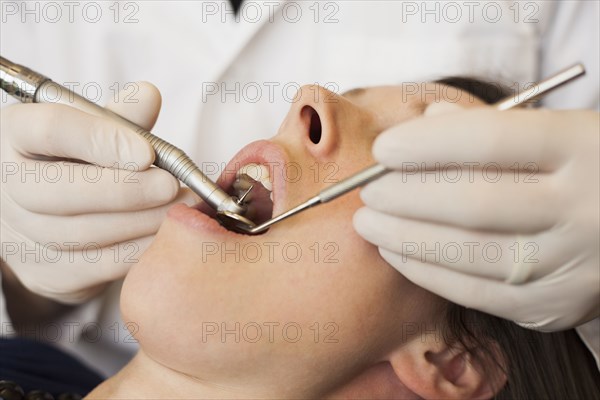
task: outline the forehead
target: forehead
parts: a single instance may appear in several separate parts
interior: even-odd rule
[[[480,106],[485,103],[469,93],[453,87],[433,82],[423,83],[405,83],[393,86],[383,86],[353,89],[343,93],[342,96],[358,106],[367,110],[373,114],[383,129],[423,114],[429,104],[442,101],[456,103],[466,108]]]

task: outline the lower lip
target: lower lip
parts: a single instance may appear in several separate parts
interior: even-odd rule
[[[236,235],[222,226],[221,226],[218,221],[201,212],[182,203],[176,204],[169,209],[167,213],[167,217],[193,230],[198,232],[225,235]]]

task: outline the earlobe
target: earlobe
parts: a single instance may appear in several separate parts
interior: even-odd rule
[[[468,351],[458,343],[452,346],[447,345],[439,335],[425,334],[406,344],[390,357],[389,361],[398,379],[413,392],[426,399],[490,399],[506,384],[506,377],[501,367],[503,363],[489,362],[485,364],[489,366],[485,370],[477,358],[472,355],[475,350]],[[480,357],[491,357],[491,354],[500,355],[499,348],[491,342],[491,353],[481,354]]]

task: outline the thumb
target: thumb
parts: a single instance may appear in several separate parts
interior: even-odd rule
[[[424,112],[424,116],[427,117],[455,112],[459,111],[464,109],[464,107],[455,102],[450,102],[446,100],[441,100],[438,102],[430,103],[427,107]]]
[[[151,130],[157,119],[160,111],[162,100],[159,90],[152,84],[148,82],[135,82],[125,84],[123,89],[110,99],[106,106],[110,110],[147,130]]]

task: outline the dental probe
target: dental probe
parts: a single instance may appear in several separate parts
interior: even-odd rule
[[[220,212],[226,211],[237,215],[242,214],[246,211],[243,202],[229,195],[207,177],[191,159],[180,149],[115,113],[96,104],[60,85],[42,75],[23,66],[14,63],[0,56],[0,85],[3,90],[23,103],[56,103],[68,105],[90,114],[109,118],[131,129],[149,141],[156,153],[154,165],[169,172],[187,186],[213,208]]]
[[[326,203],[374,180],[392,171],[380,164],[375,164],[321,191],[315,196],[282,214],[259,225],[248,223],[246,218],[241,218],[228,212],[223,212],[219,218],[227,227],[241,233],[252,234],[257,234],[266,230],[274,224],[290,217],[316,205]],[[552,76],[512,96],[506,98],[494,104],[495,108],[501,111],[514,108],[534,99],[538,98],[563,85],[585,74],[585,67],[581,64],[576,64],[559,72]]]

